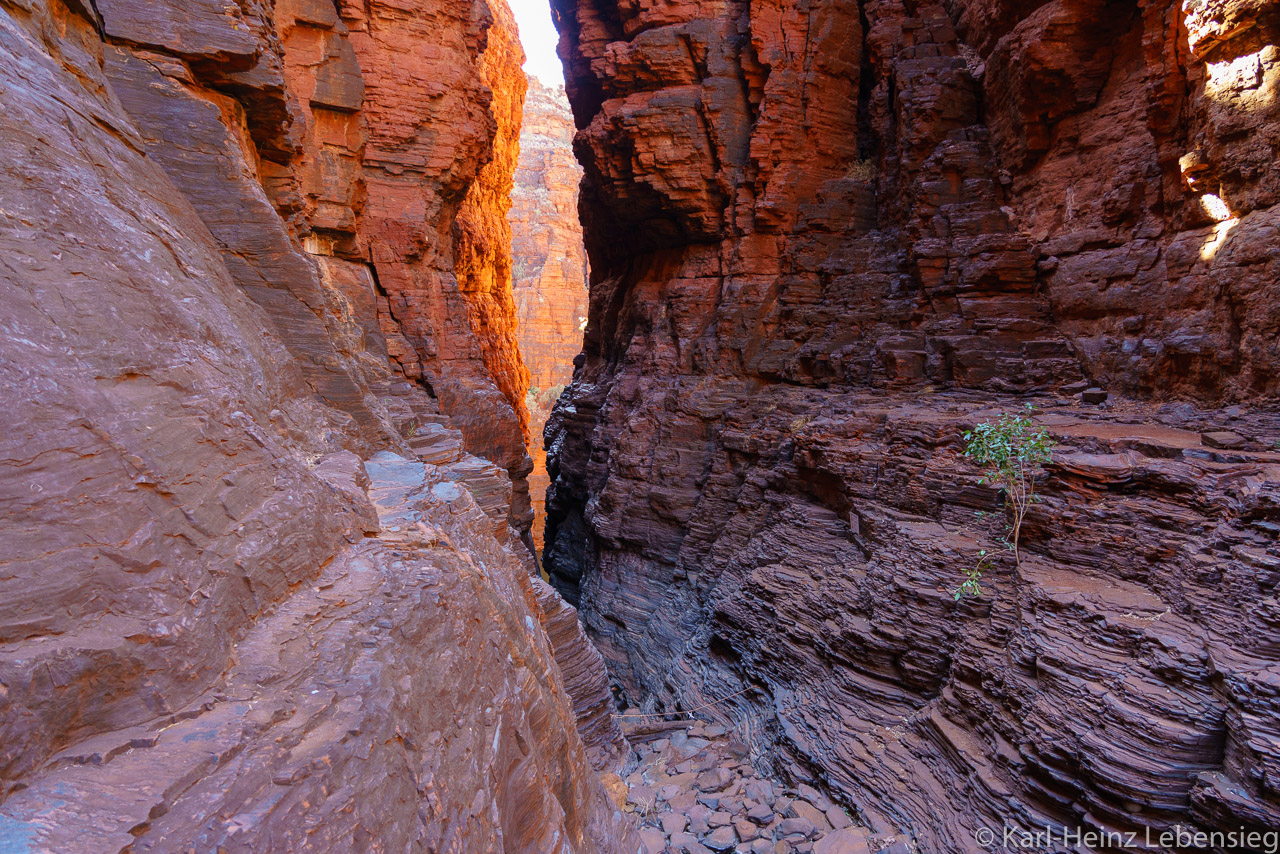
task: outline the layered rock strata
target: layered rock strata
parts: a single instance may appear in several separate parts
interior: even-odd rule
[[[514,338],[515,314],[510,292],[509,234],[505,218],[514,167],[524,81],[513,22],[505,5],[453,2],[425,9],[400,3],[343,4],[342,13],[366,81],[363,112],[369,127],[362,165],[367,197],[357,232],[386,300],[391,356],[406,376],[426,383],[467,439],[467,449],[509,470],[518,489],[513,521],[526,528],[531,518],[524,479],[531,465],[526,449],[527,412],[523,403],[528,380]]]
[[[542,432],[554,402],[572,378],[574,357],[580,352],[587,311],[587,264],[577,206],[578,187],[583,173],[572,152],[573,120],[562,87],[546,87],[535,77],[529,77],[509,221],[512,227],[513,287],[517,307],[519,347],[531,377],[527,401],[530,414],[531,450],[534,465],[529,480],[535,515],[533,535],[539,551],[542,547],[545,490],[548,486]]]
[[[1064,827],[1159,833],[1172,827],[1271,829],[1280,825],[1276,612],[1280,333],[1274,154],[1280,119],[1277,19],[1269,3],[885,2],[623,4],[555,0],[584,177],[581,207],[593,275],[582,365],[551,419],[546,563],[557,586],[578,604],[617,679],[645,709],[710,707],[746,740],[757,763],[820,787],[882,834],[903,834],[921,851],[978,851],[980,829]],[[1000,497],[962,455],[962,431],[1031,402],[1059,445],[1024,533],[1021,565],[1000,550]],[[979,598],[955,602],[952,592],[983,547],[999,555]]]
[[[502,221],[503,210],[455,231],[452,215],[470,196],[520,98],[512,34],[488,36],[495,17],[485,4],[335,7],[322,1],[235,5],[17,0],[0,7],[0,133],[9,154],[0,187],[3,425],[0,478],[0,849],[22,851],[510,850],[635,851],[637,843],[599,779],[623,749],[616,725],[599,719],[605,676],[567,607],[532,578],[532,558],[511,523],[521,524],[519,386],[485,358],[482,326],[509,328],[500,310],[459,295],[453,245]],[[412,47],[414,62],[435,57],[484,67],[493,92],[461,73],[437,94],[474,107],[469,122],[441,120],[415,99],[393,100],[387,67],[423,79],[423,67],[374,59]],[[413,146],[400,166],[366,160],[371,146],[397,133]],[[442,50],[394,29],[429,18]],[[510,341],[495,335],[485,346],[518,366]],[[384,212],[374,247],[369,211]],[[456,350],[430,344],[447,329]],[[496,260],[505,237],[486,233]]]

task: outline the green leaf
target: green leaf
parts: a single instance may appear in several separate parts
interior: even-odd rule
[[[994,421],[980,423],[963,433],[965,441],[964,455],[984,468],[977,484],[997,487],[1006,504],[1012,508],[1014,520],[1020,518],[1026,511],[1027,506],[1039,499],[1034,493],[1036,476],[1043,471],[1044,464],[1052,461],[1053,439],[1047,428],[1037,428],[1033,420],[1034,404],[1024,403],[1018,412],[1000,414]],[[957,597],[965,593],[980,595],[979,578],[991,559],[985,550],[981,550],[976,564],[965,570],[966,579],[956,591]],[[1006,520],[1007,536],[997,538],[1001,545],[1018,556],[1018,548],[1014,545],[1019,530]],[[978,510],[975,515],[980,519],[986,514]]]

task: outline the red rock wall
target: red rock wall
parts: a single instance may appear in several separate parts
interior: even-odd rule
[[[458,244],[490,241],[475,270],[503,265],[505,208],[485,209],[510,181],[522,79],[506,8],[429,2],[339,10],[320,0],[236,4],[21,1],[0,6],[0,136],[9,155],[0,185],[2,434],[0,491],[0,848],[68,852],[209,850],[634,851],[637,847],[597,776],[612,769],[622,742],[601,704],[605,676],[564,605],[531,579],[531,556],[511,532],[530,517],[519,505],[524,456],[512,301],[495,274],[486,301],[463,296],[453,267]],[[448,120],[400,82],[440,88]],[[451,78],[404,61],[436,58]]]
[[[368,196],[358,233],[386,299],[384,322],[392,357],[408,377],[425,381],[466,438],[468,449],[508,469],[518,489],[512,519],[523,529],[532,520],[524,478],[532,465],[526,450],[527,411],[523,402],[528,379],[514,340],[514,305],[509,295],[509,238],[504,217],[514,164],[523,86],[522,61],[508,10],[461,2],[440,4],[425,15],[417,6],[392,3],[348,4],[341,7],[366,81],[363,112],[371,128],[362,163]]]
[[[573,121],[562,87],[544,87],[536,77],[530,77],[520,141],[520,154],[509,216],[512,231],[513,283],[518,315],[519,348],[532,377],[528,397],[532,438],[530,448],[534,464],[529,480],[535,515],[533,537],[539,551],[542,547],[545,490],[549,484],[542,433],[550,411],[564,387],[572,381],[573,361],[582,348],[582,330],[587,314],[587,263],[576,201],[582,170],[572,153]]]
[[[492,11],[496,18],[488,33],[481,69],[484,81],[494,95],[490,110],[498,121],[491,159],[482,168],[467,194],[455,228],[455,265],[460,287],[468,301],[472,327],[482,344],[483,362],[518,415],[527,446],[530,433],[525,399],[529,386],[529,371],[524,365],[516,333],[517,313],[513,294],[511,225],[508,221],[518,157],[526,79],[521,67],[524,60],[513,16],[504,4],[497,4]]]
[[[641,4],[555,0],[584,176],[581,202],[592,272],[584,361],[547,427],[552,446],[546,561],[635,702],[688,708],[709,702],[751,742],[757,762],[824,786],[886,836],[901,834],[923,851],[978,851],[977,829],[1061,824],[1157,831],[1181,822],[1211,828],[1280,826],[1280,709],[1269,686],[1280,652],[1275,646],[1280,421],[1274,152],[1280,121],[1274,4],[1003,3],[998,1]],[[997,549],[999,497],[962,456],[961,431],[1032,401],[1060,447],[1024,533],[1020,568]],[[981,547],[1002,554],[979,599],[955,603],[951,593]],[[1227,428],[1241,435],[1227,451],[1199,434]],[[1080,401],[1087,384],[1112,395],[1101,407]]]

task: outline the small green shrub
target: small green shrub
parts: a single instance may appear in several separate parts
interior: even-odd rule
[[[966,579],[953,592],[953,596],[957,602],[966,594],[974,596],[982,596],[982,591],[980,585],[980,581],[985,571],[990,567],[992,561],[985,549],[980,551],[977,562],[965,570]]]
[[[1001,414],[994,423],[985,421],[964,434],[965,454],[985,469],[979,483],[991,483],[1001,490],[1010,516],[1002,542],[1014,553],[1015,564],[1020,566],[1019,539],[1021,526],[1030,505],[1036,500],[1035,480],[1052,457],[1053,440],[1046,429],[1036,427],[1031,417],[1033,408],[1029,403],[1022,414]],[[966,570],[966,580],[952,592],[958,602],[965,594],[981,596],[980,579],[992,560],[986,550],[982,550],[974,566]]]

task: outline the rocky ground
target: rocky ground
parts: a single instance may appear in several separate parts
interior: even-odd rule
[[[646,854],[707,854],[711,852],[739,852],[743,854],[859,854],[870,851],[870,832],[856,825],[846,811],[806,784],[793,789],[758,773],[749,760],[747,746],[718,725],[692,720],[684,727],[645,734],[634,728],[631,737],[634,769],[627,777],[626,809],[637,818]],[[904,854],[910,849],[895,840],[878,840],[890,854]]]

